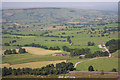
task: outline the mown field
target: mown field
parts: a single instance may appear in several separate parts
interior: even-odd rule
[[[21,47],[25,49],[26,49],[27,52],[35,55],[51,55],[55,53],[59,53],[63,51],[57,50],[47,50],[39,48],[29,47]]]
[[[11,65],[7,63],[3,64],[2,63],[2,67],[8,67],[17,68],[15,69],[20,68],[33,68],[31,69],[39,68],[43,67],[47,65],[52,64],[56,65],[56,63],[66,62],[66,60],[57,60],[55,61],[44,61],[34,62],[30,62],[26,63],[18,64]]]

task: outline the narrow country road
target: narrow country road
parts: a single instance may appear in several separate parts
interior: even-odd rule
[[[82,71],[71,71],[68,73],[102,73],[100,72],[94,72]],[[105,72],[103,73],[110,74],[118,74],[118,72]]]
[[[93,58],[91,59],[78,62],[75,64],[74,68],[76,68],[78,64],[84,62],[97,59],[100,58],[109,58],[107,57],[96,57],[98,58]]]

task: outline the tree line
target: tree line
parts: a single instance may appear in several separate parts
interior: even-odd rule
[[[24,46],[37,47],[46,49],[53,50],[60,50],[60,48],[58,46],[54,47],[49,47],[39,44],[31,43],[33,44],[25,44]]]
[[[15,76],[20,75],[44,75],[57,74],[55,75],[61,74],[65,74],[69,72],[70,71],[76,70],[75,69],[73,65],[73,63],[69,62],[68,63],[62,62],[61,63],[57,63],[56,66],[56,67],[52,64],[46,65],[45,67],[33,69],[31,68],[24,68],[20,69],[20,68],[15,69],[10,67],[8,68],[6,67],[2,68],[2,76],[15,75]]]
[[[63,51],[65,51],[70,52],[70,56],[76,56],[85,55],[85,58],[92,58],[97,57],[108,56],[110,54],[108,52],[96,51],[93,53],[91,52],[90,48],[84,48],[80,49],[78,48],[72,49],[66,46],[64,46],[62,47]]]
[[[8,49],[4,51],[4,55],[13,54],[19,54],[26,53],[26,50],[23,48],[19,48],[18,53],[14,48],[13,50],[9,49]]]
[[[119,47],[120,43],[120,39],[112,39],[108,41],[107,41],[105,45],[110,47],[109,48],[110,53],[112,53],[120,49],[120,45]]]

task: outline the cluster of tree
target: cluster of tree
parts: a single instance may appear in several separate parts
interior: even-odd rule
[[[13,40],[8,43],[4,43],[3,45],[6,46],[10,46],[10,43],[15,43],[16,41],[17,40]]]
[[[54,47],[49,47],[42,45],[33,43],[31,44],[26,44],[23,46],[29,46],[34,47],[38,47],[51,50],[60,50],[60,48],[58,46]]]
[[[56,28],[56,26],[53,26],[53,28]]]
[[[83,32],[77,32],[77,34],[81,33]]]
[[[95,29],[93,28],[90,29],[93,31],[95,31]]]
[[[117,40],[114,39],[110,40],[108,42],[107,41],[105,45],[110,47],[109,48],[110,53],[112,53],[120,49],[120,45],[119,47],[120,43],[120,39],[115,39]]]
[[[66,46],[64,46],[61,48],[65,51],[70,52],[70,56],[76,56],[85,55],[85,58],[90,58],[99,57],[108,56],[110,54],[107,52],[97,51],[93,53],[92,54],[90,48],[86,48],[78,49],[79,48],[72,49]]]
[[[14,37],[6,36],[1,37],[4,38],[13,38],[20,39],[20,37]]]
[[[76,48],[77,49],[72,49],[70,53],[70,56],[74,56],[85,55],[92,53],[91,52],[89,48],[84,48],[80,49]]]
[[[48,35],[43,36],[46,37],[50,37],[61,38],[67,38],[67,36],[60,36]],[[73,35],[72,37],[74,37]]]
[[[71,45],[72,42],[69,35],[68,37],[67,35],[67,40]]]
[[[95,46],[95,43],[93,42],[88,42],[88,46]]]
[[[96,51],[97,52],[87,54],[86,53],[85,58],[91,58],[98,57],[109,56],[109,53],[108,52]]]
[[[23,48],[19,48],[19,51],[17,53],[15,49],[11,50],[12,49],[6,50],[4,51],[4,55],[13,54],[19,54],[26,53],[26,50]]]
[[[56,66],[56,67],[52,64],[46,65],[45,67],[33,69],[31,68],[25,68],[19,69],[21,68],[15,69],[14,68],[12,69],[11,67],[7,68],[6,67],[2,68],[2,76],[12,75],[16,75],[14,76],[19,75],[43,75],[56,74],[56,75],[59,74],[64,74],[69,72],[67,71],[71,71],[75,70],[74,65],[73,67],[73,63],[69,62],[68,63],[62,62],[61,63],[57,63]]]
[[[65,51],[70,52],[71,50],[69,47],[65,46],[62,47],[63,51]]]
[[[15,40],[13,40],[9,43],[14,43],[18,41]]]
[[[3,32],[3,34],[7,34],[14,35],[25,36],[37,36],[39,35],[33,34],[23,34],[13,33],[7,32]]]
[[[43,37],[52,37],[59,38],[59,36],[50,35],[46,35]]]
[[[10,46],[10,44],[8,43],[4,43],[4,46]]]
[[[44,34],[48,34],[50,32],[45,32],[41,34],[40,35],[40,36],[44,36]]]

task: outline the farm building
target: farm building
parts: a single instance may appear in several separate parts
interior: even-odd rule
[[[63,56],[63,54],[59,53],[55,53],[51,56]]]

